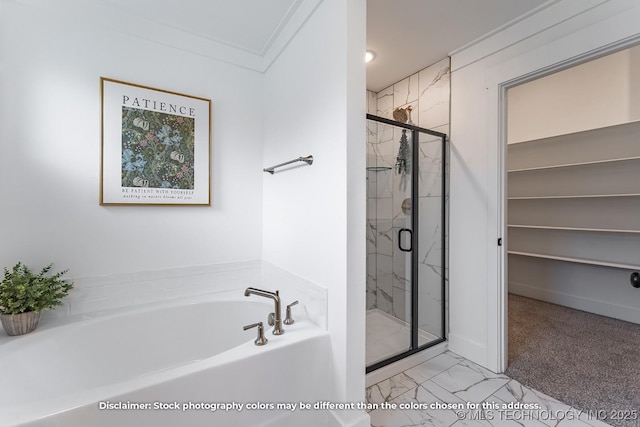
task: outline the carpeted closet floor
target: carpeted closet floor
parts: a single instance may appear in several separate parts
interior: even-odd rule
[[[508,367],[506,374],[522,383],[579,409],[608,416],[602,420],[614,426],[629,427],[640,427],[640,325],[614,319],[510,294],[508,314],[509,326]]]

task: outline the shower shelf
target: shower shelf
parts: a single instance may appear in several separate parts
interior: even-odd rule
[[[375,166],[373,167],[367,167],[366,170],[369,171],[378,172],[391,170],[393,168],[389,167],[379,166]]]

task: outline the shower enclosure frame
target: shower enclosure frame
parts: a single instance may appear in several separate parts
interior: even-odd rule
[[[366,366],[366,374],[446,341],[446,253],[448,246],[446,242],[447,202],[448,195],[447,190],[447,134],[373,115],[367,114],[366,119],[379,123],[397,127],[411,131],[411,160],[412,164],[411,175],[411,256],[411,301],[410,344],[409,349],[385,359]],[[441,231],[440,236],[442,244],[441,257],[442,272],[441,277],[441,337],[419,346],[419,299],[418,267],[419,209],[419,133],[424,133],[441,139],[442,161],[442,176],[441,189],[442,193],[441,214]]]

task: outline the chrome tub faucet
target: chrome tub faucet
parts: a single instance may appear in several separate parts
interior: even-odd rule
[[[247,298],[251,295],[255,295],[272,299],[274,300],[275,307],[274,318],[274,328],[272,333],[275,335],[280,335],[284,333],[282,326],[281,313],[281,301],[279,295],[279,291],[272,292],[250,287],[245,290],[244,294]]]
[[[265,337],[264,334],[264,329],[263,324],[262,322],[258,322],[256,323],[247,325],[243,327],[245,331],[252,328],[257,327],[258,329],[258,335],[255,341],[254,342],[255,345],[259,346],[266,345],[268,341]]]

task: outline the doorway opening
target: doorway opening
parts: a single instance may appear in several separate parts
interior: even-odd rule
[[[633,277],[640,269],[637,255],[640,251],[640,148],[640,72],[640,46],[626,48],[584,59],[579,63],[509,84],[504,89],[506,132],[504,159],[506,166],[506,235],[505,277],[508,297],[508,353],[505,372],[522,383],[584,410],[597,410],[603,407],[623,410],[637,406],[639,367],[635,361],[640,343],[640,291],[633,286]]]

